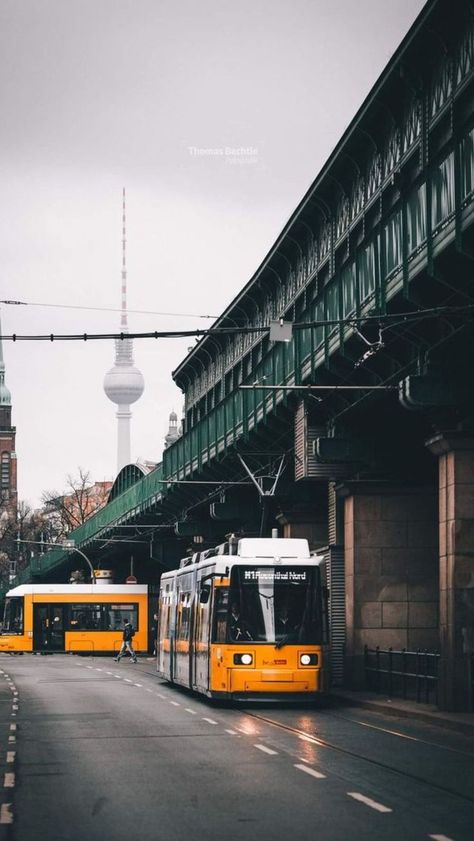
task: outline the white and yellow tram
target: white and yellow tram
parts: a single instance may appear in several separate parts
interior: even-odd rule
[[[252,699],[306,699],[320,695],[327,687],[327,591],[321,579],[321,558],[310,555],[308,541],[301,539],[271,538],[242,538],[185,559],[179,569],[163,574],[160,583],[158,640],[158,672],[163,678],[212,698],[241,700]]]
[[[133,641],[136,652],[146,652],[148,645],[148,587],[144,585],[95,584],[31,584],[19,585],[8,592],[6,596],[3,626],[0,636],[0,652],[39,652],[43,653],[66,652],[88,654],[117,653],[121,645],[124,620],[130,621],[136,631]]]

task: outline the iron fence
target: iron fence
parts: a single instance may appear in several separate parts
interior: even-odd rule
[[[423,650],[412,651],[374,648],[370,649],[365,645],[364,650],[364,664],[366,687],[372,691],[388,693],[389,697],[396,695],[419,702],[438,704],[438,669],[440,654]]]

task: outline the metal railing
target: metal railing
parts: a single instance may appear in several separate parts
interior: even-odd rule
[[[365,679],[367,688],[376,692],[385,692],[391,697],[395,695],[425,703],[438,703],[438,669],[440,654],[423,650],[412,651],[374,648],[370,649],[365,645],[364,650],[364,663]]]

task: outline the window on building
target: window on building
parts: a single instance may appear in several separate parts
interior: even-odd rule
[[[345,317],[355,311],[356,305],[356,288],[355,265],[356,264],[352,263],[342,269],[341,276],[343,307],[343,316]]]
[[[386,266],[386,273],[389,274],[401,265],[402,259],[402,245],[401,222],[401,211],[396,211],[384,227]]]
[[[461,169],[461,200],[466,198],[474,191],[474,128],[461,142],[460,147]]]
[[[376,273],[375,244],[371,242],[357,254],[357,261],[359,280],[359,291],[361,303],[363,302],[374,292],[376,283]]]
[[[412,192],[407,201],[407,246],[408,254],[412,254],[426,239],[426,185],[423,184]]]
[[[10,456],[8,452],[3,452],[1,458],[1,486],[2,490],[9,488],[10,484]]]
[[[450,153],[433,171],[432,176],[432,201],[431,214],[432,228],[434,229],[444,221],[454,210],[454,154]]]

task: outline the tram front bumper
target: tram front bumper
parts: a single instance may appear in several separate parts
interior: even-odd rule
[[[319,669],[293,670],[261,670],[231,669],[230,689],[231,693],[313,693],[319,691]]]

